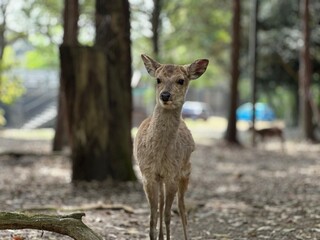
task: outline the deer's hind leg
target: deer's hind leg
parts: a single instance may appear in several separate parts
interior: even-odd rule
[[[159,234],[159,240],[163,240],[164,239],[163,232],[163,219],[164,203],[164,185],[162,181],[160,181],[159,186],[159,213],[160,217]]]
[[[171,208],[176,194],[178,189],[176,182],[170,182],[165,184],[165,204],[164,217],[166,228],[166,239],[169,240],[170,240],[170,231],[171,213]]]
[[[185,206],[184,200],[184,196],[187,189],[189,180],[189,176],[185,177],[182,177],[179,182],[178,191],[178,203],[179,213],[180,215],[183,228],[184,235],[184,239],[186,240],[188,239],[187,224],[187,218]]]

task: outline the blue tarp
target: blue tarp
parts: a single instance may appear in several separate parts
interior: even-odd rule
[[[265,121],[270,121],[275,120],[275,114],[272,108],[269,106],[267,104],[258,102],[258,103],[255,104],[255,114],[256,120]],[[246,103],[238,107],[238,108],[236,112],[237,120],[241,120],[250,121],[252,120],[252,103]]]

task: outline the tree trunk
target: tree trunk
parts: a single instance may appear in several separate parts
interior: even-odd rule
[[[300,53],[299,79],[299,84],[300,106],[300,127],[302,131],[303,137],[308,140],[314,141],[315,139],[312,118],[311,95],[310,91],[311,77],[311,64],[309,48],[310,35],[309,22],[310,17],[309,10],[309,0],[301,0],[300,7],[300,11],[302,24],[303,44]]]
[[[60,82],[58,100],[58,106],[56,119],[55,134],[53,140],[52,151],[62,151],[65,146],[68,146],[69,139],[69,135],[68,124],[66,118],[65,97],[64,88],[63,90],[61,86],[62,86],[61,82],[63,81],[61,75],[60,76]]]
[[[251,117],[253,131],[252,132],[251,144],[254,148],[256,145],[256,133],[255,129],[256,117],[256,111],[257,89],[257,34],[258,12],[258,8],[259,0],[254,0],[252,10],[251,17],[250,42],[249,47],[250,57],[251,79],[251,91],[252,97],[251,95],[252,109],[252,119]]]
[[[230,93],[230,101],[228,121],[227,132],[226,130],[225,140],[230,143],[238,144],[236,122],[237,122],[236,117],[236,111],[238,99],[238,90],[239,68],[239,61],[240,39],[240,0],[233,0],[233,8],[232,31],[232,35],[231,58],[231,70]]]
[[[66,104],[68,115],[68,121],[70,123],[70,132],[73,167],[73,171],[72,180],[103,180],[112,174],[108,158],[108,118],[108,111],[107,100],[108,96],[106,78],[106,62],[104,54],[92,48],[84,47],[76,47],[60,46],[61,70],[64,78],[69,80],[64,82],[64,86],[66,93]]]
[[[68,145],[69,138],[69,128],[66,115],[66,108],[65,91],[63,87],[64,85],[64,80],[61,73],[60,78],[60,82],[58,102],[58,111],[56,121],[55,135],[53,141],[53,151],[59,151],[63,150],[63,147]],[[77,39],[78,33],[79,4],[77,0],[66,0],[64,10],[63,16],[64,22],[64,26],[63,45],[72,46],[76,46],[78,43]]]
[[[5,36],[5,31],[6,25],[5,27],[5,22],[1,24],[0,27],[0,61],[2,62],[4,51],[6,45]]]
[[[109,178],[125,181],[136,179],[133,169],[132,158],[131,119],[131,64],[130,41],[129,8],[128,0],[111,1],[107,0],[96,0],[96,39],[94,48],[61,46],[60,52],[62,79],[68,79],[64,83],[68,121],[70,130],[73,167],[72,181],[81,180],[103,180]]]
[[[127,0],[112,1],[104,0],[96,0],[96,48],[103,50],[106,56],[106,65],[107,71],[106,76],[108,88],[108,107],[110,112],[109,125],[109,139],[113,140],[108,142],[108,159],[111,169],[111,175],[114,179],[121,180],[134,180],[135,176],[132,165],[132,150],[131,127],[132,98],[131,93],[131,74],[130,26],[129,17],[130,19],[129,4]]]
[[[6,13],[9,2],[10,1],[4,1],[0,3],[0,14],[2,15],[1,17],[0,30],[0,65],[3,57],[4,51],[6,45],[5,32],[7,27],[6,20]]]
[[[153,0],[154,5],[152,14],[151,18],[152,30],[153,35],[152,36],[152,42],[154,57],[157,59],[159,59],[159,37],[161,30],[161,20],[160,16],[163,2],[162,0]]]

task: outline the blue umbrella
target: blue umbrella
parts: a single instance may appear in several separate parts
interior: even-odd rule
[[[255,114],[256,120],[266,121],[270,121],[275,120],[275,114],[272,108],[267,104],[258,102],[258,103],[255,104]],[[236,110],[237,120],[241,120],[250,121],[252,120],[252,111],[253,111],[252,107],[252,103],[246,103],[237,108],[237,112]]]

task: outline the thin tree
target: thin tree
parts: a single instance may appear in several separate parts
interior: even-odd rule
[[[230,93],[230,102],[229,109],[228,124],[225,139],[228,143],[239,144],[237,136],[236,122],[236,110],[238,103],[238,90],[239,68],[239,61],[240,39],[240,15],[241,9],[240,0],[233,0],[232,10],[233,14],[232,25],[232,32],[231,55],[231,70]]]
[[[159,44],[159,38],[161,31],[162,24],[162,20],[161,17],[160,17],[163,5],[163,0],[153,0],[153,3],[154,5],[151,17],[152,31],[153,35],[152,36],[152,44],[154,57],[157,59],[159,58],[159,51],[160,53]]]
[[[2,22],[0,22],[0,90],[2,90],[2,67],[3,69],[2,63],[4,52],[4,51],[6,44],[5,34],[6,28],[6,13],[9,1],[4,1],[0,3],[0,13],[2,18]]]
[[[253,131],[252,132],[252,137],[251,142],[252,146],[256,146],[256,133],[255,129],[256,115],[256,111],[257,89],[257,37],[257,26],[258,22],[257,20],[258,16],[259,0],[254,0],[253,3],[251,15],[251,23],[250,36],[249,53],[250,57],[251,73],[251,83],[252,115],[252,119],[251,117]]]
[[[2,89],[2,67],[3,69],[2,63],[4,52],[7,42],[5,38],[5,33],[7,25],[6,19],[6,15],[7,9],[9,2],[9,0],[7,1],[2,1],[0,4],[0,16],[2,19],[2,21],[0,23],[0,89]]]
[[[55,134],[53,142],[53,148],[52,146],[53,151],[58,151],[62,150],[64,146],[68,145],[69,137],[69,131],[67,119],[66,114],[66,103],[64,85],[63,81],[64,81],[62,73],[60,77],[60,82],[58,104],[58,110],[56,122]],[[64,12],[63,12],[64,28],[64,32],[62,45],[69,46],[78,46],[78,30],[79,8],[79,4],[78,0],[65,0]]]
[[[309,6],[309,0],[300,0],[300,15],[301,19],[302,31],[303,45],[300,51],[299,79],[299,85],[300,107],[300,127],[302,131],[303,137],[308,140],[314,141],[315,140],[313,124],[312,118],[313,116],[312,112],[311,99],[310,87],[312,74],[311,65],[310,53],[309,49],[310,39],[310,32],[309,23],[310,19]]]
[[[5,47],[7,42],[5,38],[5,33],[7,26],[6,15],[7,9],[9,2],[9,0],[5,1],[1,1],[0,6],[0,15],[1,19],[0,26],[0,61],[2,60]]]

